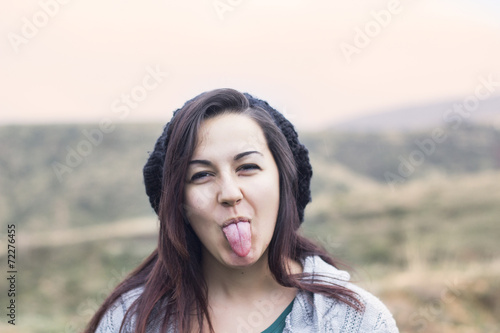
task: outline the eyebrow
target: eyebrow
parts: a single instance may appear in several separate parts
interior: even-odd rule
[[[248,152],[243,152],[238,154],[234,157],[234,161],[236,161],[248,155],[253,154],[258,154],[262,156],[264,155],[258,151],[246,151]]]
[[[235,156],[233,159],[235,161],[242,159],[242,158],[251,154],[258,154],[262,156],[264,155],[258,151],[245,151],[247,152],[243,152],[236,155]],[[211,162],[208,160],[191,160],[189,163],[189,165],[196,164],[200,164],[208,166],[212,166],[212,162]]]

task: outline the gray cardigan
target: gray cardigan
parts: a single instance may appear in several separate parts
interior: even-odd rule
[[[365,311],[361,313],[343,303],[320,294],[313,294],[309,292],[299,291],[293,303],[292,310],[286,318],[284,333],[324,333],[328,332],[351,333],[373,332],[378,333],[398,333],[398,329],[392,315],[380,300],[368,292],[348,282],[350,278],[349,273],[337,269],[317,257],[307,257],[304,263],[304,273],[314,273],[316,281],[332,282],[344,286],[357,293],[360,299],[365,306]],[[118,333],[125,313],[132,303],[142,292],[142,288],[137,288],[125,294],[106,312],[95,333]],[[153,323],[148,332],[159,332],[158,324]],[[133,332],[134,324],[130,323],[126,327],[124,332]],[[251,325],[252,318],[248,318],[248,322],[241,324],[247,326],[245,333]],[[175,332],[170,328],[168,332]]]

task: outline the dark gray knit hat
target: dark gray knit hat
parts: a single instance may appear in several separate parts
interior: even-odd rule
[[[311,201],[310,182],[312,175],[312,168],[309,159],[307,148],[299,142],[298,135],[293,126],[282,114],[273,108],[265,101],[256,98],[245,92],[244,95],[248,100],[250,107],[258,107],[268,112],[277,126],[283,133],[293,154],[297,169],[298,181],[298,191],[296,197],[297,208],[300,221],[302,222],[304,217],[304,210],[307,204]],[[150,155],[143,169],[145,188],[151,205],[157,214],[159,210],[159,204],[162,191],[162,179],[165,156],[169,140],[168,134],[169,121],[164,128],[162,135],[158,138],[153,151]],[[173,118],[179,112],[184,108],[174,111]],[[192,101],[186,102],[185,106]]]

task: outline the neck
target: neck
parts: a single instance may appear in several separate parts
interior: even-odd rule
[[[276,282],[271,273],[268,265],[267,250],[256,263],[250,266],[236,269],[225,266],[220,263],[208,253],[203,253],[203,272],[209,293],[209,298],[221,300],[232,300],[251,299],[256,298],[283,287]]]

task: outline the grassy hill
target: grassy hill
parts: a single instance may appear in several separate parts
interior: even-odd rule
[[[355,268],[354,278],[361,284],[382,298],[394,314],[402,332],[494,332],[500,325],[500,249],[498,245],[500,208],[499,133],[490,127],[469,127],[449,132],[448,139],[438,144],[435,150],[405,181],[394,187],[388,186],[383,174],[388,171],[398,173],[399,156],[406,158],[417,148],[415,141],[429,139],[429,131],[384,134],[322,133],[301,133],[310,150],[314,171],[313,184],[313,201],[307,209],[303,232]],[[142,182],[142,166],[162,129],[161,125],[121,125],[103,137],[81,161],[60,177],[54,169],[54,162],[67,165],[68,152],[84,147],[83,141],[89,140],[83,133],[97,126],[86,125],[32,126],[16,126],[0,127],[0,217],[2,225],[16,224],[18,231],[19,307],[17,332],[78,332],[112,288],[155,247],[157,220],[149,205]],[[11,326],[0,320],[1,332],[14,332]],[[7,281],[1,280],[0,290],[5,290]],[[0,247],[6,248],[5,238],[0,238]],[[1,261],[6,259],[3,251]]]
[[[432,103],[427,103],[419,105],[410,105],[389,110],[381,110],[372,114],[351,119],[335,125],[333,130],[345,132],[373,132],[377,133],[391,131],[416,131],[439,127],[446,123],[455,127],[472,124],[479,125],[477,124],[500,126],[500,95],[495,95],[487,99],[480,101],[477,105],[466,108],[461,112],[459,107],[465,103],[463,99],[448,100]]]
[[[70,125],[48,126],[14,126],[0,127],[0,219],[8,224],[15,223],[27,230],[43,230],[48,225],[55,229],[86,225],[152,214],[144,190],[142,178],[142,168],[162,129],[162,125],[118,125],[112,133],[104,134],[98,145],[92,144],[82,132],[92,132],[98,126],[91,124],[74,126]],[[328,132],[318,133],[302,133],[303,141],[309,149],[315,166],[323,168],[322,174],[330,173],[328,182],[321,181],[317,171],[313,180],[314,191],[324,185],[333,193],[347,190],[358,180],[387,184],[386,172],[400,176],[398,169],[403,160],[410,164],[412,153],[421,150],[416,143],[429,140],[430,133],[424,131],[415,133],[361,134]],[[435,172],[449,174],[473,173],[500,169],[500,132],[488,127],[471,127],[449,132],[445,141],[435,145],[434,152],[429,155],[424,154],[424,162],[415,166],[411,176],[401,176],[406,182]],[[337,174],[340,167],[352,173],[348,181]],[[75,155],[81,157],[79,163],[75,162]],[[336,170],[327,170],[333,166]]]

